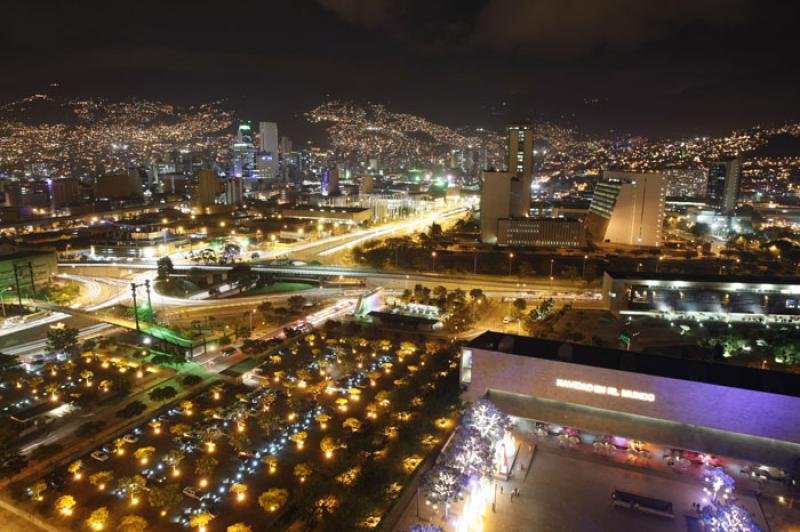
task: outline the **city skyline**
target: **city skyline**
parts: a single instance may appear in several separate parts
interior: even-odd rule
[[[314,0],[214,3],[145,1],[130,3],[15,3],[5,7],[0,43],[0,329],[0,519],[3,532],[82,530],[132,532],[491,532],[519,531],[780,532],[800,529],[800,165],[800,63],[794,37],[800,3],[752,0]]]
[[[241,115],[265,117],[285,125],[288,136],[304,136],[307,130],[300,113],[331,98],[378,102],[455,127],[470,125],[499,129],[516,120],[548,120],[596,134],[614,132],[655,136],[713,135],[759,123],[775,125],[800,118],[793,88],[798,82],[798,52],[790,40],[792,21],[797,19],[797,7],[778,2],[678,2],[663,10],[627,0],[556,5],[537,2],[518,4],[508,0],[471,1],[454,11],[445,1],[416,4],[323,0],[264,5],[242,1],[225,4],[237,24],[223,23],[205,8],[180,4],[125,6],[54,5],[40,12],[23,3],[8,6],[8,19],[16,21],[3,36],[0,67],[15,74],[0,81],[0,102],[13,101],[56,84],[69,97],[147,98],[185,105],[225,98]],[[37,27],[36,39],[29,38],[27,27]],[[269,19],[281,21],[269,27],[258,24]],[[569,30],[552,31],[564,23]]]

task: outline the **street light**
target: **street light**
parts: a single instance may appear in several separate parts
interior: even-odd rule
[[[656,273],[659,273],[659,269],[660,263],[666,257],[660,255],[656,263]]]
[[[433,273],[435,273],[436,259],[437,254],[436,251],[432,251],[431,253],[432,261],[432,269]]]
[[[585,276],[586,262],[588,258],[588,255],[584,255],[583,258],[582,277],[585,278]]]
[[[550,262],[550,280],[552,281],[554,278],[553,273],[554,259],[551,259]]]
[[[508,267],[509,275],[513,274],[512,273],[512,261],[514,257],[514,253],[512,251],[508,256]]]

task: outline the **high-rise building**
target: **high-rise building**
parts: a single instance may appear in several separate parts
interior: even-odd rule
[[[239,205],[243,204],[244,200],[242,180],[241,178],[231,177],[226,179],[224,183],[225,199],[225,205]]]
[[[667,197],[694,198],[701,198],[706,196],[706,191],[708,178],[706,170],[702,169],[678,168],[669,168],[661,172],[667,182]]]
[[[256,169],[256,148],[253,142],[253,135],[250,123],[244,122],[239,125],[236,139],[233,143],[231,149],[232,153],[231,168],[231,174],[236,177],[253,177]]]
[[[509,172],[485,171],[483,175],[483,180],[480,199],[480,230],[481,242],[489,244],[497,243],[499,219],[509,219],[512,177]]]
[[[334,194],[338,191],[339,181],[339,170],[337,167],[323,169],[321,176],[321,192],[323,196],[329,196]]]
[[[259,122],[259,148],[256,161],[257,177],[268,179],[274,179],[278,177],[279,161],[279,141],[277,124],[273,122]]]
[[[738,157],[712,162],[709,168],[707,193],[709,205],[718,209],[725,214],[730,214],[734,212],[738,198],[741,179],[741,162]]]
[[[50,196],[51,206],[51,210],[56,210],[66,206],[75,204],[79,202],[80,194],[80,185],[78,179],[73,177],[64,177],[56,179],[47,179]]]
[[[482,243],[497,244],[498,224],[499,219],[528,217],[531,203],[531,186],[533,162],[533,131],[530,125],[515,125],[507,128],[506,154],[505,170],[501,171],[484,171],[480,202],[481,238]]]
[[[506,170],[512,175],[510,212],[512,217],[525,217],[529,215],[531,200],[531,187],[533,164],[533,133],[531,125],[516,125],[507,128],[507,141],[506,146],[507,163]]]
[[[585,221],[586,230],[590,238],[596,241],[637,246],[660,247],[663,241],[663,229],[666,189],[665,180],[661,174],[604,171],[602,177],[595,186],[591,203]]]
[[[215,172],[212,169],[204,168],[199,170],[198,175],[198,183],[195,196],[195,201],[198,206],[203,207],[214,205],[216,201],[219,180]]]

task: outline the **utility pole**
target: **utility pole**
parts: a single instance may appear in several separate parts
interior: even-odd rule
[[[141,332],[138,315],[136,295],[137,286],[136,283],[131,283],[132,296],[133,300],[133,308],[136,328],[137,332]]]
[[[21,295],[21,291],[19,281],[18,267],[15,263],[15,265],[13,265],[14,271],[15,282],[19,305],[22,306]]]
[[[36,293],[34,277],[32,265],[32,262],[28,261],[28,268],[30,276],[32,291],[32,295],[35,299]]]
[[[148,305],[152,316],[153,310],[151,299],[150,282],[148,278],[144,283],[145,285],[147,297]]]

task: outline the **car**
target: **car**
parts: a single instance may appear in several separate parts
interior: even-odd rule
[[[511,323],[512,319],[510,316],[505,316],[504,318],[503,316],[502,322],[503,324],[507,324]]]
[[[239,456],[242,457],[251,458],[256,456],[256,452],[252,450],[244,450],[239,452]]]
[[[187,486],[182,491],[185,496],[198,500],[202,500],[204,494],[199,490],[193,487]]]
[[[108,454],[98,450],[91,453],[91,457],[96,460],[103,462],[107,461],[109,458]]]
[[[125,434],[122,438],[125,442],[130,443],[135,443],[139,441],[138,437],[136,436],[132,433],[127,433],[129,434]]]

